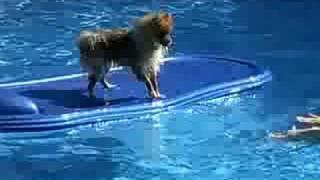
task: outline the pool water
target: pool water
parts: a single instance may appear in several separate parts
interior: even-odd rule
[[[174,34],[175,44],[171,54],[189,54],[202,52],[248,59],[273,72],[273,81],[262,88],[228,97],[198,103],[193,105],[152,116],[120,121],[107,126],[102,124],[49,134],[11,135],[2,134],[0,142],[0,159],[1,179],[10,180],[76,179],[115,180],[169,179],[197,180],[212,179],[219,180],[268,179],[272,180],[315,179],[320,175],[320,141],[282,141],[270,139],[268,133],[275,130],[285,130],[293,125],[295,115],[317,110],[320,105],[319,84],[320,53],[317,48],[320,44],[320,27],[318,22],[320,2],[312,1],[283,1],[207,0],[199,1],[187,0],[155,1],[111,0],[107,1],[97,0],[88,1],[80,0],[31,1],[11,0],[0,2],[0,82],[22,81],[79,72],[78,55],[74,40],[80,29],[100,27],[126,26],[134,18],[149,10],[164,9],[174,13],[176,24]]]

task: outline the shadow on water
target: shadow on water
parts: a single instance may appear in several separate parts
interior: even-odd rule
[[[89,98],[85,91],[81,90],[31,90],[27,91],[23,91],[21,94],[27,97],[34,98],[37,102],[37,99],[40,99],[49,101],[53,104],[57,106],[61,106],[67,108],[93,108],[97,107],[104,106],[108,103],[108,106],[112,106],[129,104],[133,104],[149,102],[151,101],[150,98],[140,98],[132,96],[131,96],[124,98],[119,98],[107,100],[104,99],[99,97],[97,98]]]

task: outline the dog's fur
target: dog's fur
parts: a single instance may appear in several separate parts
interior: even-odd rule
[[[155,98],[160,98],[160,94],[157,79],[157,75],[160,69],[161,60],[165,55],[172,40],[170,36],[173,26],[172,14],[164,12],[160,12],[156,13],[149,13],[138,19],[136,21],[132,28],[108,29],[102,29],[91,31],[81,31],[78,40],[78,47],[80,51],[80,65],[88,74],[88,88],[89,94],[92,98],[94,95],[93,89],[98,81],[106,88],[113,86],[104,79],[105,74],[109,72],[110,68],[118,66],[127,66],[131,68],[132,72],[136,75],[137,79],[144,82],[150,97]]]

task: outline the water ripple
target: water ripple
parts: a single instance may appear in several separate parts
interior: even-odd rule
[[[6,58],[1,61],[8,62],[23,66],[29,67],[41,65],[46,65],[49,69],[51,64],[65,64],[69,67],[73,68],[77,65],[75,60],[77,55],[74,43],[75,38],[80,29],[101,27],[122,26],[127,26],[131,24],[132,20],[142,14],[155,8],[160,8],[168,10],[174,13],[177,17],[177,34],[191,32],[193,28],[207,30],[212,23],[212,18],[208,18],[211,12],[220,15],[219,19],[225,22],[229,23],[227,14],[232,13],[234,6],[231,1],[224,1],[222,6],[217,5],[217,1],[195,1],[187,0],[183,1],[159,2],[147,3],[131,1],[121,1],[116,3],[125,5],[123,6],[114,6],[115,2],[111,1],[102,3],[97,1],[83,1],[79,2],[67,1],[47,1],[35,2],[27,0],[21,1],[13,1],[7,4],[3,4],[0,9],[0,44],[2,51]],[[199,12],[199,16],[192,16],[192,13]],[[4,63],[0,63],[1,66],[9,66],[9,64]],[[184,32],[180,31],[182,27],[186,30]],[[185,22],[179,19],[186,18]],[[6,73],[10,74],[10,70]]]

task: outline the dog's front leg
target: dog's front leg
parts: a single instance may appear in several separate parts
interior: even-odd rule
[[[156,96],[156,98],[165,98],[165,95],[162,95],[160,92],[158,82],[158,73],[156,71],[152,71],[154,72],[151,72],[151,80],[150,78],[152,85],[153,85]]]
[[[151,72],[151,82],[154,88],[155,94],[156,94],[156,98],[160,98],[161,96],[160,92],[159,91],[158,81],[157,76],[157,72],[155,71],[153,72]]]
[[[152,79],[151,75],[152,76],[150,72],[146,71],[145,71],[139,67],[137,67],[133,66],[132,69],[133,73],[135,74],[137,79],[140,81],[144,82],[145,85],[148,93],[151,98],[157,98],[157,94],[154,88],[154,86],[151,79]]]
[[[153,98],[157,98],[157,94],[155,90],[152,82],[148,75],[144,75],[144,80],[149,96]]]

